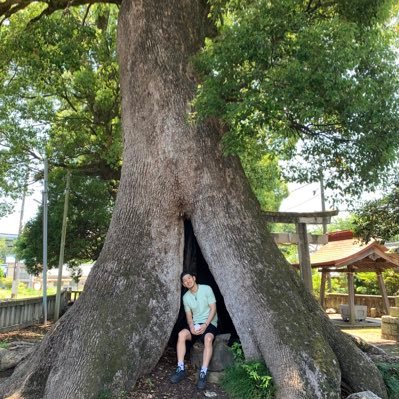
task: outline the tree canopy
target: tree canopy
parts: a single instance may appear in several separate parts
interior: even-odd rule
[[[35,5],[13,17],[9,23],[0,30],[2,49],[0,63],[0,185],[3,195],[18,195],[22,188],[28,172],[31,180],[41,178],[42,160],[46,156],[51,167],[67,168],[81,174],[102,177],[115,191],[119,177],[121,161],[120,102],[115,44],[116,10],[106,6],[93,7],[89,14],[83,9],[70,9],[43,19],[40,24],[28,23],[41,6]]]
[[[68,249],[72,242],[67,242],[66,262],[73,263],[96,259],[100,250],[110,218],[110,209],[118,186],[121,163],[120,101],[115,38],[117,9],[111,6],[101,5],[67,10],[42,19],[40,24],[28,22],[43,9],[40,5],[35,5],[21,13],[14,15],[8,26],[3,26],[0,33],[4,50],[0,66],[1,77],[0,96],[2,115],[0,122],[1,142],[3,149],[0,159],[3,195],[19,195],[29,169],[31,180],[41,178],[41,163],[45,154],[50,162],[50,190],[55,190],[49,196],[49,267],[57,266],[62,213],[63,169],[70,169],[75,176],[72,188],[80,193],[71,205],[71,212],[81,212],[81,218],[69,218],[68,234],[73,236],[73,247]],[[248,145],[245,152],[240,153],[243,166],[255,193],[264,209],[277,210],[281,201],[287,194],[286,186],[282,181],[277,159],[272,159],[259,150],[255,145]],[[19,256],[26,261],[29,269],[36,274],[39,270],[42,256],[41,241],[42,209],[28,224],[19,243]],[[97,201],[82,198],[84,187],[88,188],[87,195],[92,195],[95,189]],[[92,207],[93,215],[102,214],[85,224],[83,218],[90,218],[88,204]]]
[[[276,398],[341,398],[341,385],[347,393],[369,390],[384,399],[388,397],[381,375],[373,362],[358,349],[352,341],[333,326],[276,247],[267,231],[260,207],[253,197],[236,157],[223,156],[220,145],[221,133],[231,130],[222,117],[203,116],[207,123],[187,124],[188,101],[193,98],[196,78],[190,61],[201,45],[208,28],[208,8],[205,0],[171,1],[146,0],[140,2],[122,1],[118,30],[118,43],[123,111],[124,153],[120,187],[106,242],[85,286],[85,292],[16,371],[0,385],[0,397],[24,396],[28,399],[51,398],[94,398],[106,393],[115,396],[124,396],[138,379],[154,367],[165,348],[180,308],[179,273],[195,263],[185,259],[183,248],[191,248],[185,226],[190,222],[199,248],[220,291],[240,339],[246,358],[263,358],[271,371],[277,387]],[[250,16],[244,9],[244,2],[234,1],[230,5]],[[261,137],[247,135],[255,144],[263,142]],[[246,3],[249,12],[254,4],[270,5],[254,1]],[[220,75],[219,69],[209,68],[210,75]],[[339,0],[334,4],[338,10],[347,2]],[[280,6],[279,12],[287,12],[287,20],[291,10]]]
[[[295,181],[316,181],[322,174],[327,187],[338,189],[343,193],[358,194],[366,183],[370,187],[377,186],[397,155],[398,104],[396,97],[398,77],[395,59],[396,34],[386,23],[392,12],[392,2],[330,2],[272,1],[255,0],[246,3],[245,8],[240,1],[213,1],[212,14],[217,21],[219,33],[214,39],[207,39],[206,46],[194,61],[202,82],[195,100],[193,116],[198,119],[217,118],[224,133],[225,152],[239,155],[249,181],[263,209],[277,209],[287,192],[281,176]],[[29,2],[24,2],[24,11],[12,16],[0,31],[3,52],[0,61],[0,139],[0,195],[14,197],[20,194],[28,176],[33,180],[41,177],[41,163],[45,154],[49,159],[55,181],[63,174],[56,168],[68,168],[92,181],[96,176],[107,182],[100,196],[109,204],[109,192],[116,192],[121,164],[121,140],[118,71],[115,41],[117,8],[103,5],[70,8],[58,13],[52,4],[47,8],[38,2],[27,7]],[[25,256],[28,252],[28,238],[41,225],[40,214],[29,225],[24,236]],[[40,258],[40,245],[31,243],[37,256],[29,255],[30,262]],[[62,183],[51,185],[57,192],[51,200],[60,199]],[[3,213],[10,211],[10,203],[1,203]],[[38,24],[30,22],[51,13]],[[361,6],[363,11],[360,20],[356,11]],[[53,256],[54,260],[58,251],[55,243]],[[104,234],[101,222],[97,230]]]
[[[322,173],[326,187],[336,189],[345,194],[359,194],[364,187],[372,188],[379,184],[396,158],[399,138],[397,131],[399,126],[398,101],[397,34],[390,21],[394,1],[338,1],[256,0],[243,3],[234,0],[215,4],[214,15],[223,16],[218,37],[208,40],[205,48],[195,61],[202,78],[195,104],[197,119],[216,118],[221,120],[227,152],[239,154],[246,146],[250,137],[264,153],[286,160],[283,170],[286,177],[298,181],[318,181]]]
[[[398,116],[396,52],[396,32],[388,24],[394,1],[335,1],[331,2],[255,0],[243,3],[236,0],[213,0],[211,13],[217,22],[219,32],[214,39],[207,39],[207,45],[195,61],[201,80],[193,114],[198,118],[215,117],[222,122],[226,152],[240,155],[251,182],[258,181],[252,165],[270,163],[267,169],[278,175],[277,161],[286,179],[298,181],[316,181],[323,175],[326,186],[347,194],[358,194],[364,186],[377,186],[396,157]],[[115,179],[119,174],[121,146],[119,119],[119,93],[115,47],[116,9],[103,6],[67,7],[62,13],[55,10],[66,8],[64,2],[39,2],[23,1],[17,7],[11,2],[2,3],[2,15],[7,18],[1,30],[2,54],[0,61],[1,141],[0,186],[3,195],[19,194],[27,171],[20,166],[37,162],[43,156],[45,147],[53,165],[73,167],[87,173]],[[41,18],[41,24],[28,23],[49,14],[52,18]],[[69,6],[83,4],[87,1],[72,1]],[[284,195],[284,191],[276,193],[276,199]],[[254,187],[258,195],[263,188]]]

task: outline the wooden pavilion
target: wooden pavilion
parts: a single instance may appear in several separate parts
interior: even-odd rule
[[[354,273],[361,272],[374,272],[376,273],[381,294],[383,299],[383,306],[386,314],[389,314],[389,302],[382,274],[383,271],[390,268],[394,269],[399,267],[399,254],[395,253],[389,253],[388,248],[374,240],[367,243],[362,242],[361,239],[354,237],[352,231],[341,231],[328,234],[328,242],[317,251],[310,255],[311,265],[312,268],[317,268],[322,274],[320,292],[320,304],[324,308],[325,293],[325,289],[328,273],[335,272],[347,273],[350,320],[353,323],[355,319],[355,300]],[[293,266],[299,267],[298,263]]]

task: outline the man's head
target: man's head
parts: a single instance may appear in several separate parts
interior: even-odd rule
[[[180,279],[182,284],[185,288],[190,289],[196,284],[196,276],[188,272],[182,272],[180,276]]]

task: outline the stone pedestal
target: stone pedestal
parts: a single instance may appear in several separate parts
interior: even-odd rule
[[[363,321],[366,319],[367,315],[367,306],[361,305],[355,305],[355,321]],[[340,306],[340,310],[341,316],[344,321],[349,321],[350,319],[350,312],[349,305],[345,304],[341,304]]]
[[[391,306],[390,311],[390,316],[382,316],[381,321],[381,337],[384,339],[394,340],[399,341],[399,317],[393,316],[393,314],[398,314],[399,308],[392,308]],[[392,309],[396,309],[393,312]]]
[[[399,317],[399,307],[390,307],[389,310],[389,316],[395,317]]]
[[[211,361],[207,369],[212,372],[218,372],[222,371],[233,364],[234,360],[233,354],[227,344],[231,334],[224,334],[220,335],[217,335],[213,344],[213,353]],[[193,346],[191,350],[190,358],[191,364],[198,368],[202,366],[203,353],[204,347],[201,342],[196,342]]]

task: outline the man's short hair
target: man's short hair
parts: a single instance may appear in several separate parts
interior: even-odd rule
[[[195,277],[196,277],[196,275],[188,271],[183,271],[180,275],[180,279],[181,283],[183,282],[183,278],[185,275],[189,275]]]

